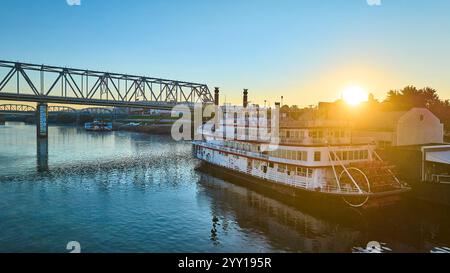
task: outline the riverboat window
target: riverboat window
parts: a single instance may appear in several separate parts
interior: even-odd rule
[[[277,150],[273,150],[275,151],[269,151],[269,156],[274,157],[276,157],[277,153]]]
[[[316,151],[315,153],[314,151],[314,161],[317,161],[315,162],[321,161],[321,153],[320,151]]]
[[[306,151],[302,151],[302,160],[304,161],[308,161],[308,153]]]
[[[274,168],[274,163],[273,162],[269,162],[269,166],[270,168]]]
[[[282,158],[292,160],[306,161],[308,160],[307,151],[294,151],[282,149],[280,149],[278,150],[270,151],[269,154],[272,157]]]
[[[356,151],[358,155],[358,159],[363,159],[364,158],[363,151],[361,150],[357,151]]]
[[[363,152],[363,159],[368,159],[368,152],[369,151],[365,150]]]
[[[388,141],[379,141],[379,146],[380,148],[384,148],[392,146],[392,142]]]
[[[323,138],[323,132],[324,131],[320,130],[318,132],[318,138]]]
[[[309,179],[310,178],[312,178],[313,174],[313,170],[312,169],[308,169],[307,171]]]
[[[355,151],[349,151],[349,160],[353,160],[356,159],[355,154],[356,154]]]
[[[288,175],[294,175],[296,172],[296,167],[294,166],[288,166]]]
[[[342,159],[344,160],[348,160],[348,151],[343,151],[343,155]]]
[[[361,160],[368,159],[368,151],[366,150],[353,150],[351,151],[338,151],[335,153],[331,152],[330,155],[332,161],[347,160]]]
[[[289,151],[289,159],[292,160],[296,160],[296,152],[294,151]]]
[[[285,173],[286,171],[286,165],[284,164],[278,164],[278,172]]]

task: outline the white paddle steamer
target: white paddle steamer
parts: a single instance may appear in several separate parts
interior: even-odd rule
[[[201,127],[204,140],[193,142],[195,156],[207,166],[221,173],[231,174],[241,180],[268,187],[293,196],[301,200],[328,201],[346,204],[352,207],[369,207],[390,205],[399,200],[401,195],[410,189],[397,178],[389,165],[382,160],[375,151],[375,146],[370,139],[352,138],[352,124],[341,121],[315,119],[300,121],[282,121],[276,126],[275,110],[271,110],[268,114],[257,106],[247,106],[247,91],[244,91],[244,107],[221,107],[222,111],[216,125],[207,124]],[[218,104],[218,93],[216,89],[216,104]],[[275,129],[280,134],[273,134]],[[280,108],[278,103],[275,109]]]

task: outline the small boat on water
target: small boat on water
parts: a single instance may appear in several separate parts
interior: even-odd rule
[[[391,205],[399,201],[402,194],[409,192],[410,188],[396,177],[391,166],[382,160],[375,150],[376,146],[370,139],[364,138],[357,139],[352,136],[352,125],[341,121],[312,119],[295,123],[280,121],[278,143],[273,146],[271,138],[260,134],[259,128],[265,123],[271,131],[271,120],[260,114],[257,106],[255,112],[245,104],[237,109],[224,108],[218,124],[223,124],[217,128],[210,128],[215,125],[207,124],[200,127],[204,140],[194,142],[194,156],[202,161],[203,166],[218,173],[231,175],[243,182],[247,182],[275,190],[283,194],[294,196],[300,201],[318,205],[326,203],[346,205],[357,208],[383,207]],[[241,112],[246,112],[243,122],[238,116]]]
[[[98,120],[95,120],[92,122],[85,123],[85,128],[87,131],[104,132],[108,132],[112,131],[113,127],[113,126],[112,122],[106,122]]]

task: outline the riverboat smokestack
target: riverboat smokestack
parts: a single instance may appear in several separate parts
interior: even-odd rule
[[[219,88],[217,87],[215,87],[214,96],[214,104],[217,106],[219,106]]]
[[[244,89],[243,96],[243,107],[246,108],[247,108],[248,104],[248,89]]]

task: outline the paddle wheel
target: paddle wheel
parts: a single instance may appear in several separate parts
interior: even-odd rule
[[[392,166],[383,161],[375,151],[371,151],[371,155],[367,161],[347,164],[344,164],[335,152],[330,149],[330,162],[334,161],[338,164],[332,164],[332,167],[338,189],[343,195],[348,194],[348,196],[343,196],[343,200],[349,205],[353,207],[362,207],[369,201],[370,195],[397,190],[402,188],[401,182],[396,177],[392,170],[396,166]]]

